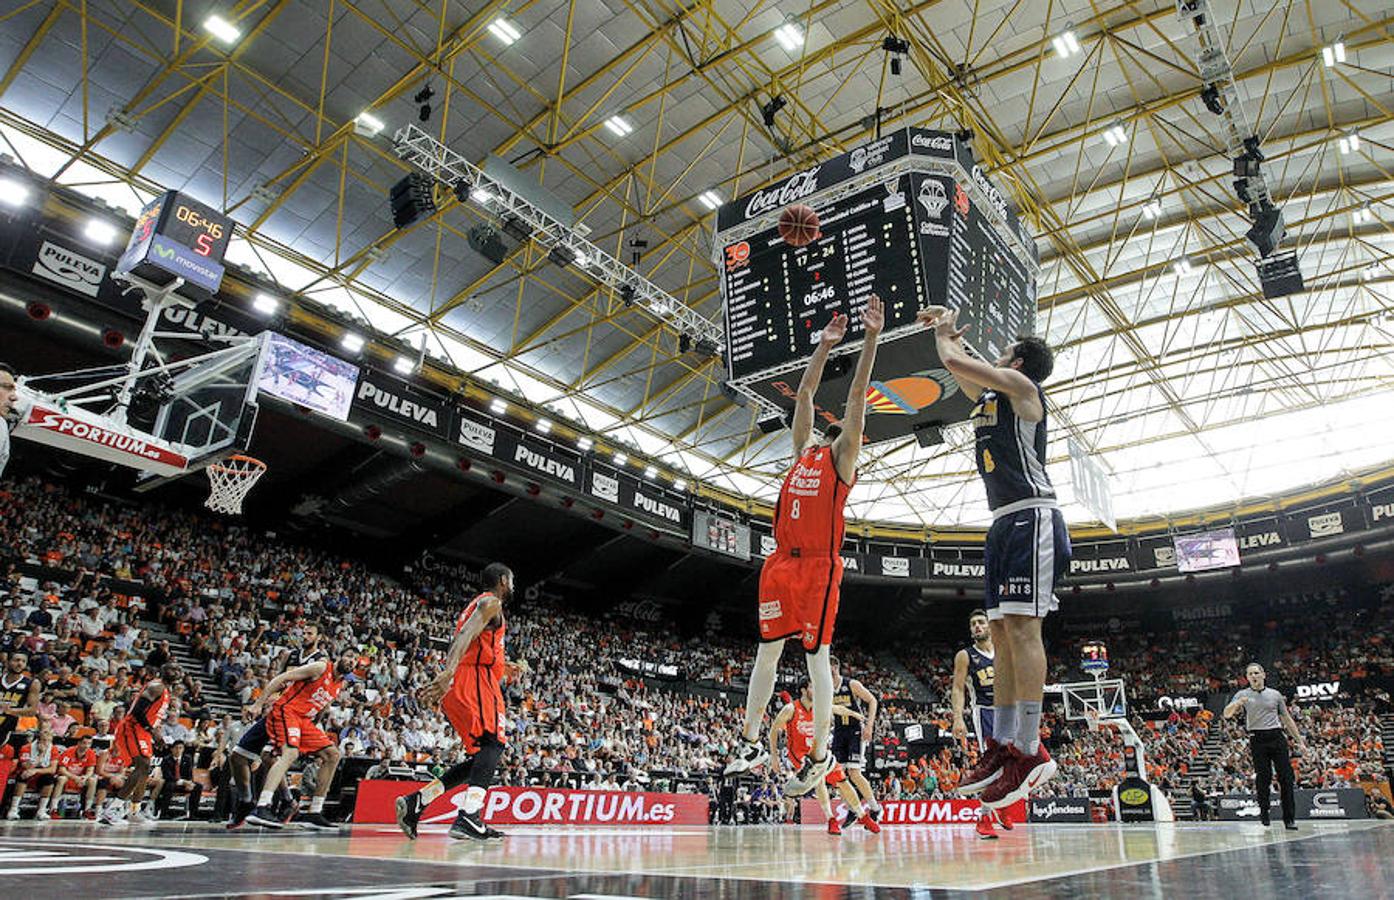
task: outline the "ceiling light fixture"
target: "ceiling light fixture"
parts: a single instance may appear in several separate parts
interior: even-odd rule
[[[552,422],[546,419],[539,419],[535,424],[535,429],[542,434],[549,434],[552,430],[553,426]]]
[[[490,410],[496,414],[502,415],[506,413],[508,409],[508,405],[507,402],[500,398],[495,398],[491,401]]]
[[[413,373],[416,367],[414,359],[404,356],[400,356],[394,361],[393,368],[398,374],[409,375]]]
[[[594,445],[593,440],[588,437],[582,436],[577,439],[576,444],[577,448],[582,452],[586,452],[592,449]]]
[[[279,311],[281,303],[279,299],[266,293],[258,293],[253,301],[253,309],[259,313],[269,316],[274,315]]]
[[[1194,268],[1189,259],[1183,257],[1177,260],[1173,265],[1173,274],[1178,276],[1191,274]]]
[[[1331,68],[1337,64],[1346,62],[1346,55],[1345,46],[1343,40],[1339,40],[1332,44],[1323,48],[1322,53],[1323,59],[1326,67]]]
[[[607,119],[604,123],[609,130],[619,137],[623,137],[631,133],[634,129],[633,125],[621,115],[614,115]]]
[[[1103,132],[1103,137],[1110,147],[1115,147],[1128,142],[1128,134],[1121,123],[1115,123]]]
[[[366,110],[359,113],[355,120],[356,130],[360,133],[370,137],[380,133],[385,127],[385,123],[380,119]]]
[[[1149,220],[1155,220],[1162,214],[1162,203],[1160,198],[1154,197],[1146,202],[1142,208],[1142,212],[1145,218]]]
[[[6,178],[0,178],[0,202],[7,206],[16,208],[24,205],[28,200],[31,192],[28,186],[17,180]]]
[[[699,195],[698,199],[710,210],[715,210],[719,208],[722,202],[721,196],[713,190],[708,190]]]
[[[475,187],[469,191],[469,197],[477,203],[486,204],[492,202],[496,199],[495,195],[486,189],[479,187]]]
[[[99,245],[108,245],[116,239],[117,229],[110,222],[100,219],[93,218],[88,220],[84,229],[84,234],[87,239]]]
[[[359,334],[350,331],[345,333],[341,340],[341,347],[345,350],[351,353],[358,353],[364,348],[365,344],[364,338]]]
[[[674,482],[674,489],[681,492],[686,490],[688,486],[688,482],[684,479],[680,478]]]
[[[487,26],[491,33],[506,45],[511,45],[520,39],[521,33],[515,25],[503,18],[497,18]]]
[[[787,52],[793,52],[804,44],[804,34],[799,25],[793,21],[787,21],[774,30],[774,36]]]
[[[644,469],[644,477],[647,479],[652,480],[657,477],[658,471],[656,467],[649,465]]]
[[[1067,58],[1081,51],[1081,46],[1073,30],[1068,29],[1051,40],[1057,55],[1062,58]]]
[[[623,466],[628,463],[628,458],[627,454],[621,451],[616,451],[613,457],[614,464],[618,466]]]
[[[1339,143],[1340,152],[1344,155],[1359,151],[1360,145],[1360,138],[1358,132],[1352,131],[1347,135],[1340,138]]]
[[[1355,225],[1363,225],[1371,223],[1374,219],[1373,213],[1368,203],[1356,209],[1353,213],[1353,220]]]
[[[229,45],[234,43],[241,37],[241,31],[234,25],[218,15],[214,14],[207,17],[204,21],[203,26],[206,31],[223,43]]]

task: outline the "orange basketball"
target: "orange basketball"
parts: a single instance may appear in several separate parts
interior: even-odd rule
[[[808,205],[798,204],[786,207],[782,212],[778,224],[779,232],[784,241],[792,246],[799,247],[805,246],[820,236],[820,223],[816,211]]]

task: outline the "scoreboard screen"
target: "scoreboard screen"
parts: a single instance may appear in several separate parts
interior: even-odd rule
[[[953,223],[949,243],[948,266],[948,306],[960,310],[959,322],[969,326],[964,340],[991,360],[1000,356],[1019,334],[1031,334],[1037,305],[1034,279],[977,205],[971,202],[961,186],[955,185]]]
[[[905,192],[908,175],[877,185],[818,208],[821,237],[801,249],[784,243],[776,227],[723,247],[723,273],[728,362],[732,377],[740,377],[808,356],[820,331],[836,311],[850,317],[845,344],[854,345],[860,340],[860,314],[872,292],[879,294],[886,305],[886,330],[913,323],[917,310],[927,302],[924,270],[915,238],[914,212]]]

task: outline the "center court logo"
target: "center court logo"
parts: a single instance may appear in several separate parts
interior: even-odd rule
[[[151,848],[138,848],[101,844],[57,843],[7,840],[0,850],[0,868],[7,876],[20,875],[36,876],[111,873],[181,868],[206,864],[209,858],[200,854]]]

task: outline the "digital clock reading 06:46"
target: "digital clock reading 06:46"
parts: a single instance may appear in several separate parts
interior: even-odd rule
[[[230,239],[232,229],[229,219],[206,206],[183,195],[176,194],[167,204],[162,222],[155,232],[188,248],[198,255],[215,262],[221,262]]]

